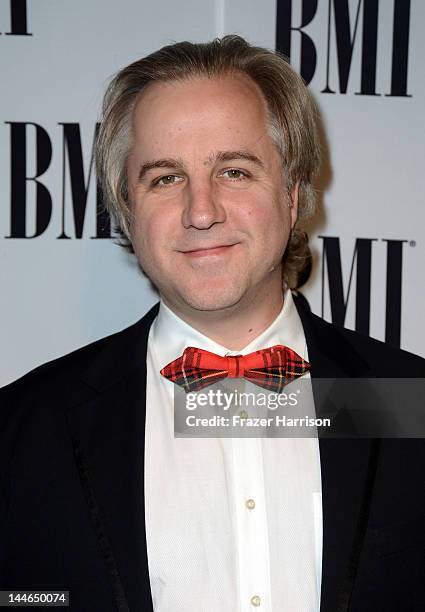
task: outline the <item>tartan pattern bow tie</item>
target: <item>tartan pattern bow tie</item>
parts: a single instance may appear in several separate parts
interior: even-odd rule
[[[165,366],[160,372],[163,376],[182,387],[187,392],[195,392],[224,378],[237,378],[242,377],[249,381],[266,389],[280,393],[286,385],[307,372],[311,365],[291,349],[282,345],[275,345],[248,354],[222,357],[211,352],[195,347],[187,347],[181,356]]]

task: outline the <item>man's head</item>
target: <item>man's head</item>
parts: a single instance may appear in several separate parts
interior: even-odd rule
[[[308,256],[307,242],[294,225],[314,211],[314,197],[311,180],[317,170],[319,156],[314,123],[314,108],[303,82],[282,57],[270,51],[250,45],[238,36],[228,36],[204,44],[178,43],[164,48],[122,70],[112,82],[105,97],[103,119],[99,134],[97,156],[98,170],[110,212],[132,245],[143,269],[169,304],[203,310],[219,310],[261,294],[272,294],[271,287],[282,283],[282,261],[284,280],[293,288]],[[225,249],[195,254],[190,251],[218,246],[227,245]]]

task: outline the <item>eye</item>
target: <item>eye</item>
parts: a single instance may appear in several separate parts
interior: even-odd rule
[[[232,168],[233,169],[228,169],[222,172],[223,176],[227,174],[229,176],[226,178],[230,178],[232,180],[242,180],[248,176],[246,173],[241,170]]]
[[[153,181],[153,185],[156,186],[163,187],[175,184],[176,183],[180,181],[178,180],[182,178],[176,175],[166,175],[156,179]]]

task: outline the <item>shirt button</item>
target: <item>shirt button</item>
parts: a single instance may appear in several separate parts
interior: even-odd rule
[[[252,499],[248,499],[246,502],[246,506],[249,510],[253,510],[255,507],[255,501]]]
[[[244,410],[242,410],[239,414],[239,415],[241,419],[245,419],[248,418],[248,413]]]
[[[258,595],[254,595],[251,599],[251,604],[256,607],[259,607],[261,603],[261,600],[259,596]]]

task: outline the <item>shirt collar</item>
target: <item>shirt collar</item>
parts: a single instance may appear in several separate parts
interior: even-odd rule
[[[284,301],[281,311],[270,325],[258,336],[242,349],[238,351],[232,351],[211,339],[192,327],[178,316],[161,300],[158,314],[152,325],[149,342],[153,347],[159,362],[164,365],[181,356],[186,347],[193,346],[216,353],[221,356],[228,355],[245,354],[277,344],[288,346],[305,359],[308,360],[307,348],[302,324],[292,298],[291,290],[286,289],[284,293]]]

